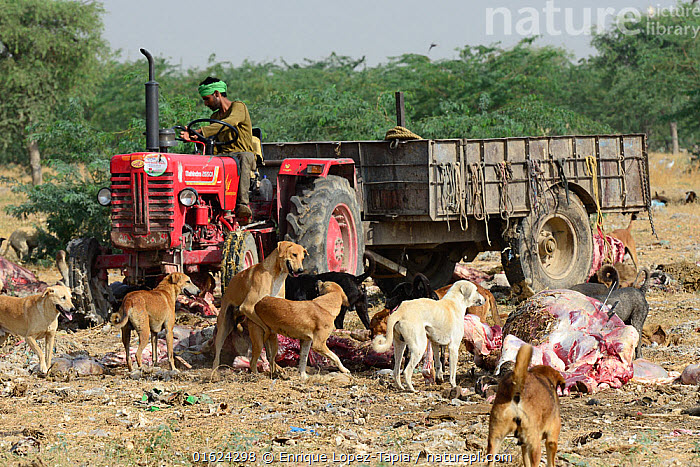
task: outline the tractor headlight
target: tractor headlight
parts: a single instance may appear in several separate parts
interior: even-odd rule
[[[181,204],[187,207],[193,206],[197,202],[198,196],[197,192],[191,188],[185,188],[180,192],[178,197]]]
[[[111,204],[112,197],[111,190],[110,188],[104,187],[99,190],[97,196],[98,203],[103,206],[107,206]]]

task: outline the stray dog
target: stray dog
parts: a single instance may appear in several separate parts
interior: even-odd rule
[[[476,287],[479,294],[484,297],[486,301],[481,306],[471,306],[467,308],[467,313],[478,316],[482,323],[486,324],[486,317],[489,311],[495,324],[502,327],[503,324],[497,310],[497,307],[495,298],[491,292],[478,284],[474,284]],[[436,290],[435,293],[441,298],[445,295],[451,286],[449,285]]]
[[[545,441],[548,467],[554,467],[561,425],[557,387],[564,387],[565,381],[559,372],[548,366],[538,365],[528,370],[532,354],[532,347],[526,343],[518,351],[514,371],[504,375],[499,384],[494,404],[490,413],[487,453],[492,459],[488,465],[494,466],[493,456],[497,453],[504,438],[513,431],[522,451],[524,465],[528,467],[538,467],[541,456],[541,440]]]
[[[142,352],[151,337],[153,366],[156,366],[158,358],[157,345],[157,334],[164,328],[166,333],[167,354],[171,370],[176,370],[174,361],[173,344],[173,329],[175,321],[175,302],[178,295],[183,291],[189,295],[194,296],[200,292],[199,288],[194,285],[185,273],[170,273],[152,290],[139,290],[130,292],[125,296],[122,304],[118,311],[112,314],[110,321],[112,325],[118,328],[122,328],[122,340],[126,353],[127,370],[132,371],[132,364],[130,356],[130,345],[131,329],[135,330],[139,338],[139,342],[136,353],[137,366],[142,368]]]
[[[400,368],[404,352],[407,346],[411,355],[404,372],[408,389],[412,392],[416,392],[411,382],[413,371],[421,358],[429,340],[432,346],[437,378],[442,379],[442,366],[439,361],[439,345],[446,345],[449,349],[449,360],[450,382],[452,387],[456,387],[456,377],[458,350],[464,335],[464,317],[468,306],[481,305],[486,301],[477,291],[476,286],[469,281],[461,280],[454,284],[441,300],[422,298],[405,301],[388,318],[386,336],[377,336],[373,342],[373,349],[378,352],[386,352],[394,343],[394,379],[398,388],[403,389],[400,379]]]
[[[58,326],[58,314],[64,315],[68,320],[72,319],[72,313],[75,309],[71,299],[71,290],[60,282],[57,285],[49,287],[41,294],[21,298],[4,295],[0,296],[0,346],[5,342],[8,333],[23,337],[39,358],[39,368],[41,373],[46,374],[51,364],[56,331]],[[36,339],[45,339],[45,354],[42,353]]]
[[[265,325],[255,313],[255,305],[262,297],[271,296],[283,297],[285,293],[285,281],[288,275],[296,276],[303,272],[303,260],[308,254],[305,248],[292,242],[282,240],[275,249],[261,262],[236,274],[229,283],[221,300],[221,306],[217,319],[215,342],[215,356],[213,364],[214,370],[219,366],[221,350],[226,339],[232,330],[238,314],[235,308],[247,318],[249,323],[254,323],[261,329],[266,329]],[[251,373],[257,373],[257,366],[252,363],[251,368]]]
[[[310,348],[328,358],[344,373],[351,373],[343,365],[338,357],[327,347],[326,342],[331,332],[335,329],[333,320],[339,314],[342,305],[348,306],[348,300],[342,288],[337,283],[317,281],[319,297],[309,301],[295,301],[269,296],[262,298],[255,306],[255,311],[266,327],[261,328],[253,322],[249,322],[249,329],[252,345],[251,368],[256,367],[264,342],[270,366],[270,376],[274,377],[276,370],[275,358],[278,351],[277,333],[291,338],[300,339],[301,348],[300,353],[299,370],[302,380],[307,379],[306,367]]]
[[[647,268],[642,268],[641,271],[645,275],[645,279],[639,289],[634,287],[625,287],[612,291],[609,296],[601,295],[592,297],[602,302],[606,302],[611,308],[610,317],[614,312],[626,325],[631,325],[639,332],[639,340],[636,349],[636,358],[642,358],[641,345],[641,338],[643,334],[643,326],[649,311],[649,306],[645,297],[649,281],[650,273]]]
[[[439,298],[432,289],[428,278],[421,273],[417,273],[412,282],[403,282],[395,286],[385,302],[385,309],[393,310],[399,306],[403,301],[421,298],[429,298],[437,301]]]
[[[311,300],[319,296],[317,282],[334,282],[341,286],[347,298],[349,306],[342,306],[338,315],[335,319],[334,324],[336,329],[342,329],[345,315],[348,309],[354,308],[366,329],[370,329],[370,319],[368,313],[369,306],[367,296],[360,284],[374,273],[376,265],[372,257],[365,255],[368,262],[368,267],[364,273],[358,276],[341,272],[329,272],[316,275],[306,274],[296,277],[288,276],[285,285],[285,299],[298,301]]]
[[[34,249],[39,246],[38,239],[38,231],[25,228],[21,228],[12,232],[9,238],[5,240],[4,244],[0,244],[0,256],[6,256],[11,250],[14,254],[19,262],[25,261],[31,254]]]
[[[685,203],[687,204],[696,202],[697,198],[697,194],[693,191],[692,190],[690,191],[685,192],[686,197],[685,198]]]
[[[638,259],[634,240],[631,233],[631,226],[633,221],[637,218],[636,213],[632,213],[628,226],[624,229],[617,229],[611,232],[610,236],[614,237],[620,240],[624,245],[626,250],[632,258],[635,268],[639,268],[640,264]]]
[[[598,282],[590,282],[579,284],[569,287],[569,290],[573,290],[581,293],[587,296],[592,297],[600,295],[606,295],[612,290],[619,288],[620,280],[618,270],[613,266],[609,264],[605,264],[596,274],[595,277]]]

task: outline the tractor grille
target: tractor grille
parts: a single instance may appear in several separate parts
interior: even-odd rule
[[[113,173],[111,178],[112,200],[111,216],[113,231],[122,232],[127,232],[139,235],[143,235],[153,232],[169,232],[173,231],[174,203],[173,174],[169,171],[158,177],[147,176],[143,171],[128,173]]]

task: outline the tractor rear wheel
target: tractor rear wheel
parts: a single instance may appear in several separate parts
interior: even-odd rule
[[[593,263],[593,239],[588,214],[583,204],[575,194],[570,192],[568,202],[565,192],[558,187],[544,194],[545,199],[537,215],[533,209],[529,215],[519,221],[512,236],[507,241],[508,245],[502,254],[502,263],[508,279],[512,285],[530,279],[532,283],[528,284],[535,292],[545,289],[567,288],[575,284],[586,282]]]
[[[254,236],[249,231],[235,231],[228,234],[224,242],[221,267],[221,293],[223,294],[231,279],[235,275],[259,262],[259,257]]]
[[[72,239],[67,246],[68,266],[68,287],[72,289],[74,304],[77,309],[81,311],[87,321],[91,324],[101,324],[107,321],[112,310],[110,302],[110,290],[105,280],[101,280],[95,265],[96,259],[100,252],[99,242],[93,237]]]
[[[287,214],[288,229],[286,238],[305,247],[310,255],[304,261],[305,270],[313,274],[334,271],[344,272],[356,275],[361,274],[363,269],[364,237],[360,208],[354,190],[345,178],[330,175],[325,178],[315,179],[310,187],[299,190],[296,195],[291,197],[291,212]]]

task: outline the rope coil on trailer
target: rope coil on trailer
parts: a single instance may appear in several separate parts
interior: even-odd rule
[[[395,126],[395,127],[387,131],[385,135],[385,140],[391,140],[390,148],[395,150],[398,145],[399,140],[423,139],[420,136],[412,132],[406,128],[401,126]]]
[[[445,211],[450,210],[459,214],[460,227],[464,232],[468,227],[468,221],[466,212],[464,188],[459,163],[442,163],[437,165],[438,177],[437,183],[442,187],[441,194],[441,205]],[[448,231],[450,231],[449,217],[446,218]]]
[[[486,203],[484,195],[485,189],[485,181],[481,164],[476,162],[469,164],[470,180],[470,196],[474,218],[477,220],[484,220],[486,237],[488,245],[491,245],[488,228],[488,213],[486,209]]]
[[[495,168],[497,177],[501,187],[499,201],[500,213],[501,219],[506,221],[505,231],[509,228],[510,217],[513,211],[513,204],[510,198],[508,188],[508,183],[513,179],[513,174],[511,164],[508,160],[504,162],[499,162]]]

